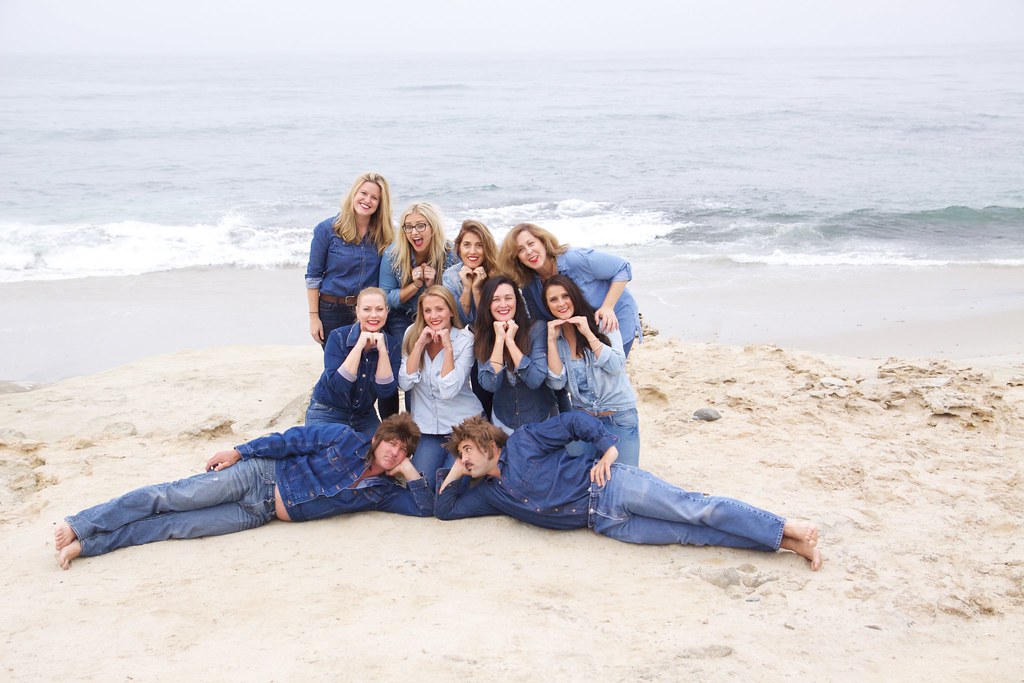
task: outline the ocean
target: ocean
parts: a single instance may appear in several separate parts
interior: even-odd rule
[[[674,54],[399,57],[70,57],[0,56],[0,282],[122,276],[203,266],[278,268],[305,264],[312,226],[333,213],[356,175],[368,169],[383,172],[391,184],[395,214],[412,201],[432,201],[442,209],[450,237],[464,218],[482,219],[500,238],[515,222],[537,222],[571,244],[670,258],[673,265],[720,264],[729,268],[875,266],[938,268],[966,264],[1018,269],[1024,260],[1024,45],[679,52]]]

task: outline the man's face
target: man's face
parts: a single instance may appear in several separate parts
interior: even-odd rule
[[[386,471],[390,471],[402,463],[408,456],[406,444],[399,439],[395,439],[388,441],[381,441],[374,450],[374,462]]]
[[[491,443],[491,448],[487,450],[483,449],[474,441],[466,439],[459,444],[458,452],[463,465],[472,478],[480,478],[488,474],[492,468],[497,455],[495,446]]]

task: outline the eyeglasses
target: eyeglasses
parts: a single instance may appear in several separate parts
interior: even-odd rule
[[[420,233],[424,232],[429,228],[429,224],[425,222],[421,222],[414,224],[406,224],[401,227],[405,233],[410,233],[414,231]]]

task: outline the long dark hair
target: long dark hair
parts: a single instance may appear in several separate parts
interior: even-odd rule
[[[499,275],[488,278],[483,288],[474,323],[474,355],[480,363],[487,362],[490,357],[495,340],[494,324],[495,320],[491,308],[491,302],[498,287],[504,284],[511,286],[515,296],[516,308],[513,320],[518,326],[514,341],[516,345],[525,355],[529,355],[530,345],[530,322],[523,296],[513,280],[505,275]],[[507,369],[513,369],[511,358],[506,347],[503,351],[503,361]]]
[[[559,273],[545,281],[542,293],[544,304],[547,308],[547,292],[553,286],[561,286],[567,291],[574,308],[574,316],[584,316],[592,333],[605,345],[611,346],[609,338],[601,332],[596,322],[595,310],[586,300],[578,285],[570,277]],[[551,313],[550,308],[547,309]]]

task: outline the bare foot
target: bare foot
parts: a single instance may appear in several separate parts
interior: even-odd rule
[[[783,535],[786,537],[805,542],[813,547],[817,545],[819,537],[819,531],[816,525],[810,521],[797,519],[787,519],[784,524]]]
[[[70,526],[65,520],[57,524],[54,532],[55,540],[55,549],[59,551],[78,539],[77,536]]]
[[[823,563],[816,541],[812,543],[806,540],[800,540],[789,537],[784,537],[781,544],[781,548],[794,552],[804,557],[810,561],[812,571],[816,571],[820,569]]]
[[[62,569],[66,570],[70,568],[71,562],[80,555],[82,551],[81,544],[78,540],[75,540],[60,550],[57,560]]]

